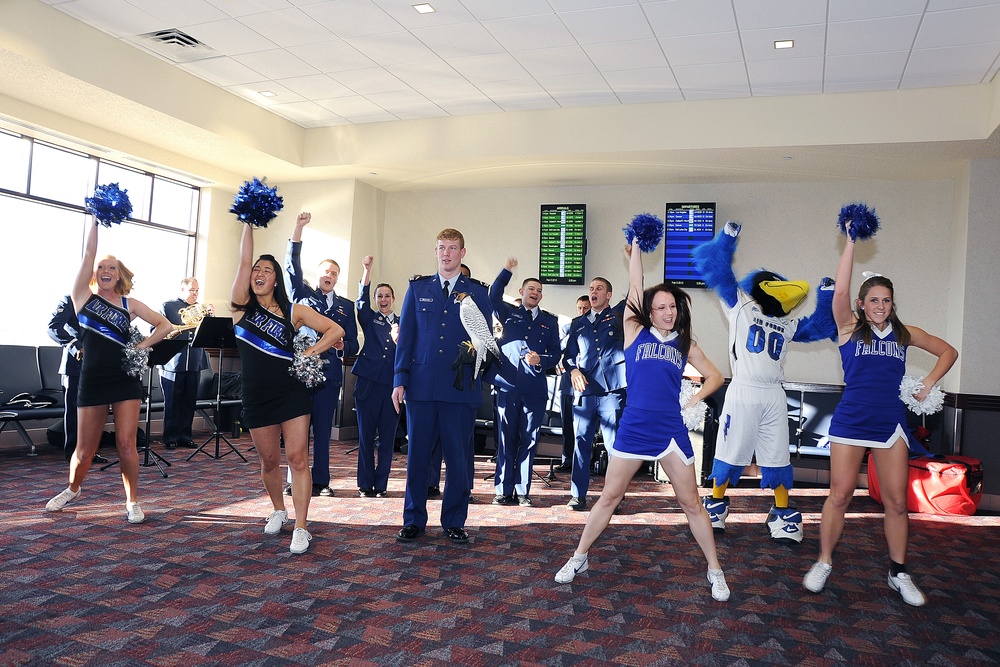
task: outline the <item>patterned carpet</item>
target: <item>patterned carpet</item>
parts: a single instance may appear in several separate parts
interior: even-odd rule
[[[290,555],[288,528],[278,538],[262,535],[263,518],[269,513],[253,452],[247,465],[232,455],[218,461],[202,456],[185,463],[186,449],[163,453],[174,463],[164,480],[153,467],[141,468],[141,499],[148,520],[135,526],[126,523],[116,469],[91,472],[82,497],[61,514],[44,514],[43,503],[65,486],[66,464],[48,447],[36,459],[9,453],[0,459],[5,481],[0,487],[0,665],[134,666],[463,665],[975,665],[1000,663],[1000,559],[996,555],[1000,517],[946,518],[913,515],[910,569],[930,599],[925,608],[910,608],[885,584],[886,560],[879,509],[862,491],[855,500],[827,590],[818,596],[804,591],[800,580],[815,557],[823,489],[799,490],[793,495],[807,522],[807,538],[799,547],[769,542],[762,525],[771,500],[757,488],[734,489],[728,531],[717,543],[733,594],[728,604],[712,601],[703,561],[667,486],[643,476],[634,482],[623,511],[591,552],[591,569],[570,585],[557,585],[551,578],[572,552],[587,514],[568,511],[568,480],[564,474],[549,489],[535,481],[532,508],[491,506],[492,485],[479,481],[469,519],[470,544],[447,544],[437,527],[437,501],[430,501],[431,525],[422,541],[404,545],[393,540],[400,524],[405,460],[397,459],[388,499],[357,498],[351,443],[333,444],[335,498],[313,498],[309,523],[314,539],[307,555]],[[478,462],[479,480],[493,467],[484,459]]]

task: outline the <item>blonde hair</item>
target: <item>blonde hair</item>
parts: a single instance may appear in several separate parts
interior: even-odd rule
[[[134,273],[125,266],[123,262],[113,255],[104,255],[98,263],[103,260],[112,259],[116,261],[118,268],[119,278],[114,287],[114,292],[121,296],[127,296],[131,291],[133,287],[133,283]],[[98,284],[93,274],[90,281],[91,290]],[[96,264],[94,273],[96,274]]]
[[[452,228],[445,228],[439,232],[435,240],[458,240],[460,243],[460,248],[465,249],[465,242],[464,235],[456,229]]]

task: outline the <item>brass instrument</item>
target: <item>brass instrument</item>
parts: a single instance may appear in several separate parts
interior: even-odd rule
[[[183,332],[191,330],[196,328],[206,316],[212,316],[214,313],[214,308],[209,304],[197,303],[179,310],[178,313],[182,320],[182,325],[174,325],[173,331],[167,335],[166,339],[171,339]]]

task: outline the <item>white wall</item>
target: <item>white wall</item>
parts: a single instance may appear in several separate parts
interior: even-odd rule
[[[876,208],[884,227],[872,241],[858,246],[853,291],[861,284],[861,270],[873,270],[890,277],[897,286],[897,304],[902,320],[945,336],[942,306],[948,299],[954,274],[950,272],[954,185],[951,181],[883,182],[771,183],[698,185],[486,189],[387,193],[385,197],[384,246],[382,251],[384,279],[396,285],[398,298],[411,275],[435,271],[433,248],[437,231],[452,226],[466,234],[467,262],[476,278],[491,283],[508,255],[517,255],[520,264],[511,286],[538,272],[539,204],[580,203],[588,204],[588,250],[586,276],[602,275],[613,282],[616,296],[623,296],[626,278],[622,228],[635,214],[648,211],[662,216],[667,201],[717,201],[720,226],[728,217],[744,223],[735,269],[739,278],[755,268],[766,267],[792,278],[808,280],[814,286],[822,276],[833,276],[843,244],[835,223],[842,204],[861,200]],[[714,296],[702,290],[692,290],[695,336],[711,358],[728,374],[726,321]],[[838,383],[843,380],[835,344],[826,342],[796,347],[788,359],[785,372],[789,380]],[[575,298],[586,292],[586,287],[546,286],[543,308],[565,315],[575,312]],[[646,259],[646,284],[661,280],[663,258],[661,248]],[[914,349],[909,365],[914,373],[930,369],[929,356]],[[800,316],[810,313],[816,303],[813,294],[795,313]],[[946,378],[945,389],[957,390],[957,374]]]

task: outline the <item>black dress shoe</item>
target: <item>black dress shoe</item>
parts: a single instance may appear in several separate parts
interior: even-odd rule
[[[433,487],[428,487],[427,497],[430,498],[439,497],[441,494],[440,488],[436,486],[431,486]]]
[[[558,466],[554,468],[554,471],[564,473],[572,471],[572,464],[568,463],[563,463]]]
[[[512,496],[502,495],[498,495],[493,498],[492,505],[507,506],[516,505],[516,502]]]
[[[328,485],[316,484],[312,484],[312,497],[334,497],[335,493]]]
[[[372,487],[372,489],[359,489],[359,496],[368,498],[377,496],[375,491]]]
[[[166,449],[170,450],[174,450],[178,447],[176,442],[166,442],[165,445]]]
[[[194,449],[198,446],[192,441],[188,440],[184,441],[178,443],[178,447],[187,448]]]
[[[575,511],[585,511],[587,504],[586,498],[580,499],[582,498],[572,497],[568,504],[569,508]]]
[[[405,525],[397,534],[397,540],[407,542],[415,540],[424,534],[425,530],[413,525]]]
[[[104,464],[108,462],[107,458],[99,454],[95,454],[93,458],[92,463],[97,464]]]
[[[464,544],[468,542],[469,538],[468,534],[463,528],[449,528],[444,531],[448,540],[454,543]]]
[[[385,490],[379,490],[375,491],[375,497],[380,498],[384,498],[388,496],[388,492]]]
[[[517,499],[517,504],[522,507],[532,507],[532,502],[528,496],[524,496]]]

